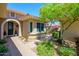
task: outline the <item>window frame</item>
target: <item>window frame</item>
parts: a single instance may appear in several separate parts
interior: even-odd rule
[[[30,22],[29,27],[29,32],[33,32],[33,22]]]
[[[43,32],[44,30],[44,23],[37,23],[37,32]]]

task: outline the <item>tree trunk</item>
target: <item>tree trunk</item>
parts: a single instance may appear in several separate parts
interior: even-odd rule
[[[63,34],[72,24],[77,21],[75,20],[69,24],[65,29],[63,29],[63,26],[61,31],[61,36],[60,36],[60,39],[62,42],[61,44],[65,44],[64,40],[63,40]],[[62,26],[65,25],[63,24]],[[66,24],[66,23],[65,23]]]

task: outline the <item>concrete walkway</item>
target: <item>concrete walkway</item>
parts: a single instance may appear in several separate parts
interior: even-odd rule
[[[13,41],[9,38],[7,40],[7,46],[9,51],[8,52],[8,56],[21,56],[21,53],[20,52],[15,45]]]
[[[32,41],[24,42],[18,37],[10,37],[12,38],[7,40],[9,40],[8,43],[10,51],[12,56],[22,56],[20,55],[25,56],[36,56],[35,49],[36,46],[35,41]],[[13,42],[13,43],[12,44],[12,42]],[[14,47],[15,46],[17,47]]]

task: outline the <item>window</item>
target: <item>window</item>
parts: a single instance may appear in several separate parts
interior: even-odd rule
[[[11,12],[11,17],[15,17],[15,13]]]
[[[12,22],[8,22],[8,29],[13,29],[13,25],[12,27],[13,23]]]
[[[44,31],[44,24],[42,23],[37,23],[37,31],[39,32]]]
[[[37,31],[40,32],[40,23],[37,23]]]
[[[44,25],[45,24],[41,23],[41,31],[44,31]]]
[[[30,31],[31,33],[33,29],[32,28],[32,22],[30,22]]]

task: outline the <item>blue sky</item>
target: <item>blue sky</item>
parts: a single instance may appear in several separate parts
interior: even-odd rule
[[[11,9],[19,11],[26,13],[27,13],[31,14],[35,16],[39,16],[39,11],[40,7],[44,5],[43,3],[10,3],[7,5],[9,9]],[[15,1],[16,1],[17,0],[15,0]]]

